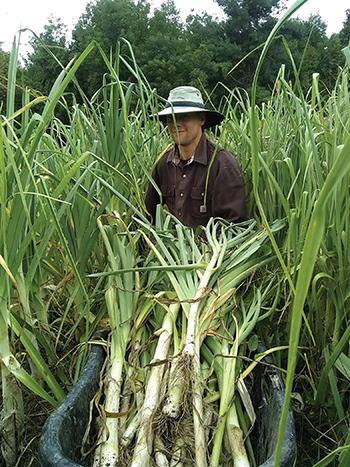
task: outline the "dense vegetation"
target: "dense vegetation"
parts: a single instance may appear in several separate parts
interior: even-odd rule
[[[191,301],[221,312],[211,318],[209,327],[203,318],[201,332],[208,354],[247,355],[258,337],[273,352],[276,363],[285,372],[287,406],[294,400],[299,466],[349,465],[349,336],[350,263],[349,202],[350,165],[349,48],[338,49],[338,69],[332,86],[324,86],[320,75],[310,71],[309,77],[299,74],[300,63],[290,55],[291,71],[281,62],[277,65],[269,97],[260,104],[258,96],[271,51],[276,42],[277,29],[264,41],[265,47],[252,67],[249,92],[241,87],[217,81],[208,89],[208,98],[214,88],[220,97],[218,107],[225,115],[225,122],[210,137],[233,152],[243,166],[250,220],[241,245],[235,243],[238,230],[225,229],[218,243],[215,235],[205,243],[160,210],[155,226],[148,224],[142,198],[155,160],[169,142],[166,131],[157,121],[148,119],[162,104],[159,96],[136,58],[138,51],[122,38],[111,55],[104,53],[103,36],[96,42],[87,40],[74,61],[62,68],[64,59],[49,71],[56,79],[48,88],[33,96],[33,88],[23,88],[19,101],[16,89],[17,47],[11,53],[5,104],[1,112],[0,139],[0,345],[2,389],[2,454],[4,466],[38,465],[36,449],[40,425],[71,388],[85,363],[89,348],[88,341],[101,326],[117,329],[123,339],[111,339],[112,352],[127,352],[127,339],[136,336],[140,343],[136,376],[126,362],[122,370],[125,383],[143,385],[143,370],[149,363],[159,329],[163,329],[165,319],[181,304],[182,323],[187,321]],[[195,294],[199,280],[215,255],[217,262],[209,272],[207,294],[198,301]],[[89,91],[84,77],[92,62],[100,65],[100,77]],[[182,345],[183,329],[174,329],[173,345]],[[229,373],[236,374],[244,364],[239,360]],[[71,53],[62,42],[60,52]],[[288,22],[280,21],[278,27],[287,28]],[[233,360],[221,358],[221,366]],[[203,357],[203,372],[208,371]],[[209,396],[212,381],[208,379]]]
[[[18,87],[28,86],[35,95],[47,95],[53,84],[55,77],[73,58],[79,56],[92,40],[96,41],[108,57],[116,52],[118,42],[122,37],[132,44],[134,56],[151,87],[156,89],[161,97],[167,97],[169,90],[177,85],[190,84],[211,93],[215,105],[219,105],[220,99],[225,93],[224,89],[241,88],[249,92],[261,48],[277,20],[275,14],[283,12],[283,0],[267,0],[256,2],[245,0],[219,0],[219,4],[225,14],[225,20],[220,20],[205,13],[188,16],[184,23],[172,0],[163,3],[159,9],[151,10],[151,5],[145,0],[100,0],[88,4],[74,28],[70,43],[67,37],[67,28],[60,19],[51,18],[43,31],[32,39],[33,52],[26,59],[22,75],[18,80]],[[317,72],[320,76],[320,91],[333,89],[337,78],[339,65],[342,61],[340,50],[348,44],[350,32],[350,10],[346,11],[342,30],[330,37],[326,36],[326,23],[318,16],[312,16],[306,21],[292,18],[286,21],[270,48],[265,60],[265,66],[259,76],[257,100],[261,102],[271,95],[274,81],[281,64],[286,64],[285,78],[293,80],[293,71],[290,59],[290,52],[300,73],[300,83],[305,93],[310,87],[313,73]],[[78,83],[89,100],[101,86],[101,75],[107,72],[107,68],[97,48],[87,58],[77,72]],[[6,75],[6,54],[0,51],[0,103],[4,101],[4,83]],[[121,79],[130,80],[131,74],[127,68],[122,67],[119,71]],[[129,54],[127,46],[121,45],[121,53]],[[74,86],[69,86],[67,91],[74,91]]]

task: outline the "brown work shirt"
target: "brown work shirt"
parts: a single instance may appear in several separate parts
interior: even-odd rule
[[[211,217],[220,217],[229,222],[237,223],[246,220],[246,210],[243,175],[239,165],[235,157],[228,151],[221,147],[217,147],[203,135],[191,159],[184,165],[180,159],[178,149],[176,145],[163,155],[154,169],[152,176],[162,195],[162,201],[153,185],[149,184],[145,199],[146,207],[150,215],[154,218],[157,204],[161,203],[167,205],[169,211],[184,224],[194,229],[199,225],[205,226]],[[210,173],[206,190],[206,182],[208,169]],[[212,157],[215,152],[215,156],[211,164]]]

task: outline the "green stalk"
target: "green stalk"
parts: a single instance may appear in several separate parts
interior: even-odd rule
[[[19,386],[13,374],[3,362],[1,362],[1,376],[3,399],[3,410],[2,429],[3,440],[1,446],[1,453],[6,464],[6,466],[14,466],[17,460],[18,444],[23,435],[24,425],[24,415],[22,394]]]
[[[185,364],[189,364],[193,372],[192,380],[193,400],[193,414],[195,438],[196,467],[205,467],[207,464],[207,450],[205,433],[202,394],[203,390],[201,382],[200,354],[201,336],[199,322],[199,314],[201,301],[206,295],[207,287],[211,277],[222,261],[223,255],[226,250],[227,241],[222,231],[220,237],[220,243],[215,238],[217,231],[215,225],[211,232],[212,225],[209,223],[206,229],[206,234],[213,251],[208,265],[204,272],[189,312],[185,345],[182,354]]]
[[[237,370],[237,359],[239,355],[239,349],[257,322],[261,306],[261,295],[259,290],[250,301],[248,312],[246,312],[244,303],[247,298],[241,300],[242,322],[238,324],[236,317],[232,315],[234,323],[235,333],[235,339],[230,349],[227,339],[223,340],[221,345],[212,339],[209,341],[217,354],[221,355],[220,360],[222,364],[218,362],[214,363],[214,366],[218,379],[220,394],[219,419],[219,425],[215,434],[213,446],[210,461],[210,466],[215,467],[219,466],[223,437],[226,429],[234,461],[234,466],[250,466],[247,454],[245,450],[242,438],[242,433],[234,404],[234,400],[236,388]],[[228,317],[226,316],[226,321],[225,327],[229,330],[229,324]]]
[[[122,375],[124,363],[124,358],[123,345],[118,345],[115,338],[112,338],[111,344],[109,368],[107,368],[107,376],[105,396],[106,397],[105,408],[107,415],[99,440],[99,445],[94,455],[93,467],[103,467],[107,465],[111,467],[118,465],[119,455],[119,439],[118,435],[119,419],[110,417],[107,413],[118,413],[120,404],[121,388],[123,380]],[[114,314],[114,309],[116,301],[116,296],[113,284],[108,287],[106,294],[106,303],[110,316]]]
[[[106,408],[107,416],[106,423],[100,434],[100,444],[94,455],[94,467],[108,465],[112,467],[117,465],[119,461],[119,421],[117,417],[109,416],[108,413],[119,413],[123,369],[126,364],[125,359],[126,347],[130,339],[131,322],[137,306],[138,294],[135,290],[135,285],[138,285],[138,274],[136,269],[135,272],[124,273],[120,275],[109,276],[109,286],[106,293],[106,303],[112,331],[110,354],[110,367],[107,378],[106,393]],[[120,219],[116,219],[118,228],[121,223],[127,235],[117,232],[113,237],[109,239],[110,226],[103,227],[101,218],[98,218],[98,224],[107,252],[111,268],[116,271],[121,268],[130,268],[135,265],[135,247],[130,233]]]
[[[174,323],[176,320],[179,309],[179,304],[170,305],[169,311],[166,315],[163,322],[152,364],[157,364],[159,361],[164,363],[152,366],[150,372],[149,378],[145,392],[145,397],[142,409],[142,414],[139,426],[133,458],[130,467],[146,467],[150,465],[150,459],[153,449],[153,445],[154,433],[152,427],[153,416],[158,405],[161,392],[166,359],[168,358],[173,332]]]
[[[226,419],[226,428],[230,445],[233,462],[234,467],[251,467],[244,444],[243,435],[242,429],[240,428],[239,421],[236,408],[234,403],[229,410]]]
[[[255,111],[255,107],[257,84],[259,73],[268,50],[277,33],[282,26],[297,9],[301,7],[308,0],[297,0],[292,6],[277,23],[271,32],[266,42],[258,63],[254,77],[252,88],[251,105],[251,133],[252,137],[251,141],[252,153],[252,164],[253,186],[254,194],[264,226],[266,228],[275,251],[278,258],[291,287],[294,291],[294,285],[289,272],[284,262],[277,244],[269,226],[267,220],[258,190],[259,166],[259,153],[258,140],[257,117]]]
[[[223,361],[222,381],[219,381],[220,397],[219,420],[219,425],[215,434],[212,452],[210,458],[210,467],[218,467],[222,448],[222,441],[226,426],[231,427],[232,423],[228,421],[228,412],[234,396],[236,375],[236,358],[238,355],[238,336],[236,331],[236,338],[230,352],[227,340],[226,339],[223,343],[219,353],[223,355],[222,359]],[[231,437],[230,445],[235,442]],[[230,358],[225,358],[226,356]]]
[[[310,285],[316,257],[318,253],[325,227],[325,209],[327,201],[334,189],[350,168],[350,138],[348,138],[334,165],[328,175],[322,189],[318,200],[315,205],[307,232],[305,242],[297,283],[296,292],[292,312],[290,339],[290,348],[288,356],[288,362],[286,386],[285,400],[280,423],[280,432],[281,436],[279,436],[276,449],[275,466],[278,466],[281,458],[284,434],[287,421],[289,407],[298,350],[299,336],[302,312],[309,286]],[[325,387],[319,386],[319,392],[323,392]],[[327,379],[323,370],[324,381]]]

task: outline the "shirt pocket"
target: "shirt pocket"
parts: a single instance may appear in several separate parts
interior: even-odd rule
[[[170,212],[173,212],[175,203],[175,186],[173,185],[162,185],[161,187],[161,191],[163,200],[163,204],[164,203],[167,205]]]
[[[191,194],[191,213],[193,217],[201,218],[202,217],[209,219],[212,215],[212,204],[213,190],[209,189],[205,190],[205,187],[192,187]]]

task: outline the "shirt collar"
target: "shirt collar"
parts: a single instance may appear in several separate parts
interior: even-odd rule
[[[189,164],[194,161],[202,164],[206,166],[208,161],[207,146],[207,139],[203,133],[196,149],[194,153],[187,164]],[[167,162],[172,162],[177,165],[180,163],[180,159],[178,147],[176,143],[170,151],[167,158]]]

